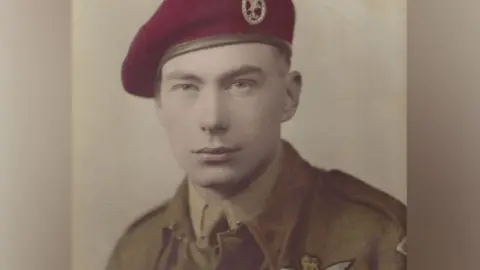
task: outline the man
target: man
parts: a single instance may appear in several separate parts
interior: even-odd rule
[[[291,46],[294,32],[295,12],[291,0],[165,0],[151,19],[140,29],[131,46],[123,66],[122,79],[126,91],[136,96],[154,99],[157,104],[159,118],[168,135],[174,156],[186,173],[186,178],[169,201],[148,213],[132,224],[118,242],[107,266],[107,270],[262,269],[325,269],[334,270],[351,269],[362,270],[370,269],[393,270],[405,269],[406,253],[405,206],[388,195],[343,172],[317,169],[301,158],[292,145],[281,139],[281,124],[292,119],[298,106],[302,83],[300,73],[290,70]]]

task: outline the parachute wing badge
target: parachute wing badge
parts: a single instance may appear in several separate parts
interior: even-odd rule
[[[352,268],[354,260],[348,260],[350,261],[345,261],[341,262],[331,265],[324,269],[325,270],[347,270]]]

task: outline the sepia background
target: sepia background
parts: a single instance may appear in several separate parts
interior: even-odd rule
[[[339,168],[350,173],[406,202],[406,0],[352,0],[300,1],[296,0],[298,18],[294,43],[294,67],[304,74],[304,86],[299,110],[295,118],[284,127],[284,135],[311,163],[324,168]],[[73,226],[73,270],[102,270],[115,242],[129,223],[146,211],[171,196],[183,175],[172,156],[164,134],[155,115],[153,101],[128,96],[122,89],[120,78],[121,63],[131,41],[141,24],[152,15],[159,4],[159,0],[116,0],[73,0],[73,120],[72,124],[73,146],[72,218]]]

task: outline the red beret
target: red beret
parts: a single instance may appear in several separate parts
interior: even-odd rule
[[[266,43],[286,49],[289,53],[293,37],[295,18],[295,11],[292,0],[163,0],[162,4],[150,19],[141,27],[130,46],[122,67],[122,82],[126,91],[136,96],[150,98],[154,96],[155,81],[159,67],[171,58],[190,51],[210,47],[237,43],[254,42]]]

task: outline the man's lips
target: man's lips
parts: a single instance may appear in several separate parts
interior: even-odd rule
[[[232,157],[233,153],[237,152],[241,149],[234,147],[206,147],[197,150],[191,151],[195,154],[199,156],[203,161],[208,162],[224,162],[230,160]]]
[[[239,148],[229,147],[207,147],[196,150],[194,150],[193,153],[200,154],[211,154],[213,155],[218,154],[222,154],[231,153],[239,151]]]

